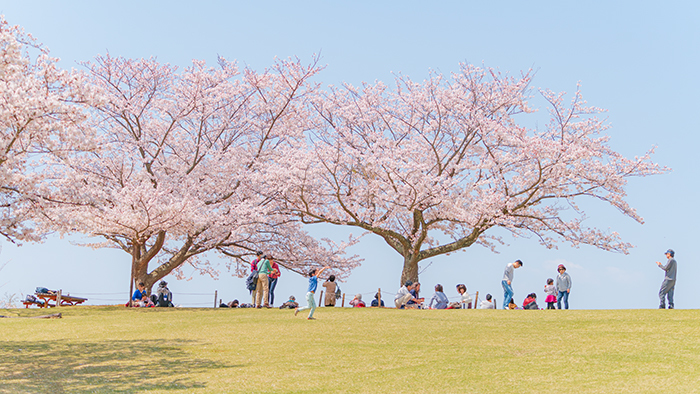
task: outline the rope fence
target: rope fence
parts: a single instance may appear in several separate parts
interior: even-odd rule
[[[176,306],[189,307],[218,307],[221,302],[218,298],[218,289],[208,293],[174,293],[173,298]],[[80,293],[80,295],[89,298],[89,304],[105,305],[116,304],[123,304],[130,299],[130,295],[125,292],[113,292],[111,293]],[[385,305],[393,307],[393,301],[397,293],[384,291],[380,287],[375,291],[367,291],[359,293],[341,293],[341,307],[345,307],[345,301],[346,295],[353,296],[360,294],[367,305],[371,304],[371,300],[375,300],[375,295],[379,294],[379,305],[383,301]],[[479,297],[479,292],[474,293],[468,293],[472,299],[472,307],[476,310]],[[324,298],[324,291],[320,290],[318,306],[325,307]],[[450,302],[461,300],[461,295],[447,297]]]

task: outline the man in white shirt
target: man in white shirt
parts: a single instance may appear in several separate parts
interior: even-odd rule
[[[407,304],[406,303],[412,300],[415,302],[421,301],[415,298],[410,292],[413,287],[413,282],[408,279],[403,287],[401,287],[395,297],[395,305],[398,310]]]

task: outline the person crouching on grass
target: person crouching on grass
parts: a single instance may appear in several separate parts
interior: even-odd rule
[[[310,309],[310,312],[307,318],[309,320],[314,320],[313,316],[316,306],[314,296],[318,283],[318,278],[322,272],[326,269],[330,268],[328,265],[319,270],[313,268],[309,273],[309,284],[308,291],[306,295],[307,302],[307,306],[302,308],[295,308],[295,316],[301,311],[308,309]]]

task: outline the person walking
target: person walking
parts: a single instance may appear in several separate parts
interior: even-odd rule
[[[268,257],[271,263],[271,271],[268,276],[269,294],[268,303],[271,308],[274,304],[274,293],[278,279],[282,275],[279,269],[279,265],[277,263],[272,257]]]
[[[256,289],[256,300],[255,305],[258,309],[263,307],[262,303],[264,299],[264,307],[271,308],[268,301],[269,293],[269,283],[268,276],[272,272],[272,268],[270,262],[267,258],[267,256],[263,255],[260,262],[258,262],[258,281]]]
[[[570,293],[571,285],[572,284],[570,275],[566,271],[566,267],[562,264],[560,264],[557,269],[559,273],[556,279],[556,285],[558,293],[557,302],[557,309],[562,309],[562,301],[564,302],[564,306],[568,311],[569,307],[568,298]]]
[[[512,282],[513,278],[514,270],[522,266],[523,264],[521,260],[516,260],[515,262],[507,264],[507,265],[504,271],[504,275],[502,281],[502,286],[504,290],[504,296],[503,309],[509,309],[509,304],[513,297],[514,293],[512,287]]]
[[[318,278],[322,272],[326,269],[331,268],[328,266],[326,266],[319,270],[313,268],[309,273],[309,283],[308,290],[306,296],[307,302],[307,306],[302,308],[295,308],[295,316],[301,311],[305,310],[310,309],[310,312],[307,318],[309,320],[314,320],[313,316],[316,306],[314,295],[318,285]]]
[[[661,269],[665,271],[665,276],[659,292],[660,304],[659,309],[665,309],[665,298],[668,298],[668,309],[674,309],[674,294],[677,270],[677,263],[674,257],[675,253],[672,249],[668,249],[665,253],[668,262],[664,265],[660,262],[655,262]]]

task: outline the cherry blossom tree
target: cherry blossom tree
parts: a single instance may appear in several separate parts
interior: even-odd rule
[[[307,81],[319,71],[315,61],[309,66],[297,60],[279,61],[270,69],[260,73],[247,69],[240,71],[234,63],[221,59],[217,67],[208,67],[204,62],[195,61],[180,73],[175,67],[149,59],[134,60],[104,55],[85,65],[90,82],[100,94],[101,101],[92,106],[90,121],[100,147],[96,151],[57,157],[49,167],[53,181],[44,192],[49,196],[44,223],[66,233],[73,232],[102,237],[106,241],[91,246],[120,248],[132,256],[132,280],[145,283],[147,289],[172,271],[182,273],[181,266],[186,263],[203,273],[217,275],[217,269],[205,256],[205,252],[218,252],[234,258],[228,266],[237,274],[243,275],[246,260],[258,249],[263,249],[288,269],[299,271],[313,265],[332,265],[341,276],[359,263],[357,257],[343,257],[345,244],[316,240],[305,233],[300,222],[280,213],[278,202],[260,191],[266,187],[260,170],[269,164],[284,146],[304,137],[305,97],[316,87]]]
[[[565,104],[565,95],[543,90],[539,92],[548,104],[551,119],[543,130],[527,128],[516,121],[533,115],[527,100],[532,96],[530,71],[516,78],[492,70],[462,64],[460,71],[449,76],[433,73],[421,84],[399,75],[394,90],[381,83],[333,87],[310,101],[314,117],[309,119],[308,146],[298,146],[296,155],[284,155],[279,168],[270,168],[268,176],[289,181],[279,192],[285,196],[287,212],[297,215],[304,223],[327,223],[358,228],[382,237],[404,260],[401,280],[418,280],[418,263],[427,258],[457,251],[478,244],[493,248],[503,240],[488,231],[499,227],[519,236],[534,236],[546,247],[555,248],[557,239],[576,245],[587,244],[609,251],[626,252],[631,245],[622,241],[616,232],[587,227],[584,223],[586,215],[575,203],[587,196],[605,202],[641,224],[643,220],[624,199],[627,179],[661,173],[666,170],[649,160],[651,152],[633,159],[625,158],[609,146],[605,122],[595,116],[602,110],[587,106],[578,88],[569,102]]]
[[[10,241],[23,240],[37,241],[41,235],[32,222],[37,190],[43,179],[42,158],[47,153],[63,153],[81,149],[90,149],[89,140],[80,127],[86,115],[77,103],[89,99],[90,94],[78,73],[62,70],[56,66],[57,60],[49,56],[49,51],[18,26],[12,26],[0,15],[0,234]]]

